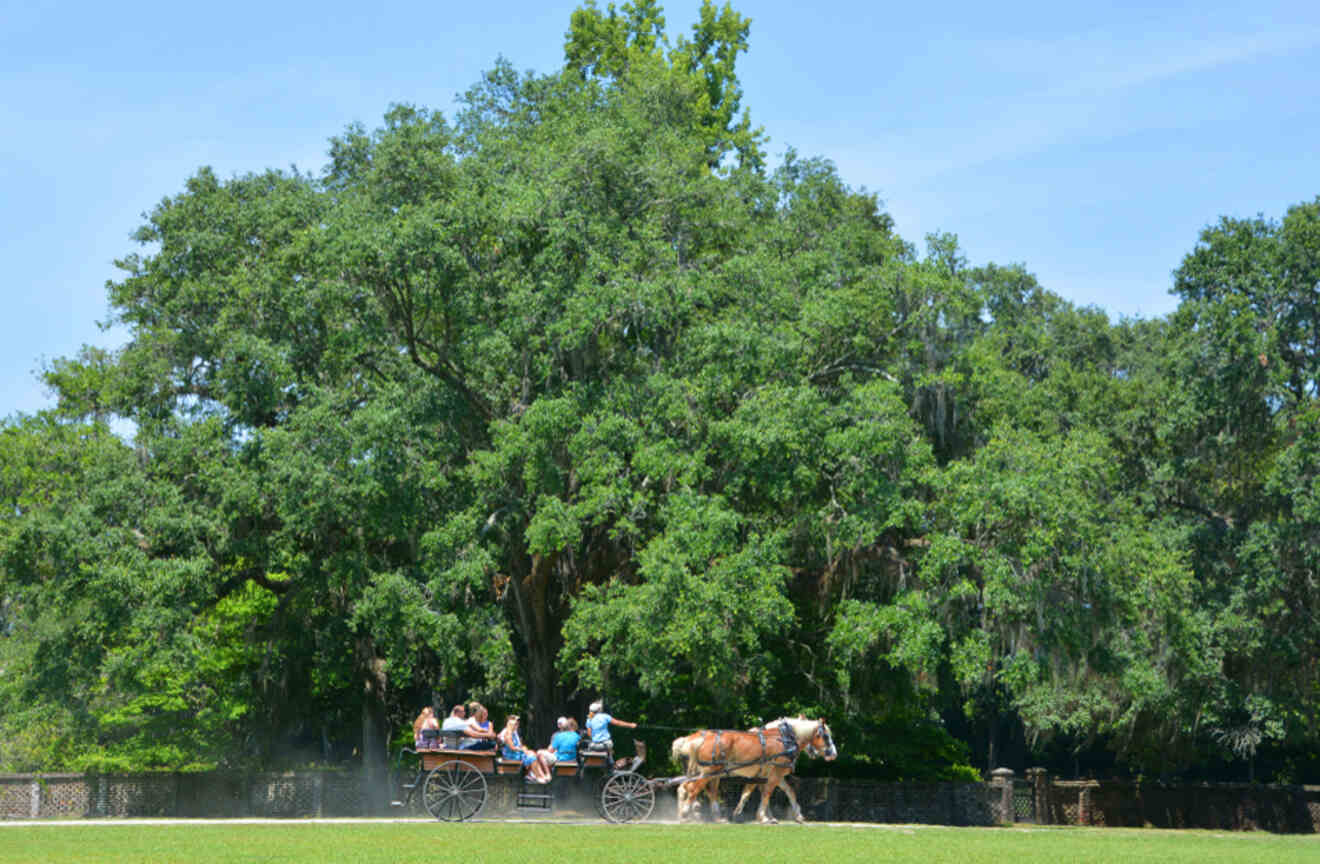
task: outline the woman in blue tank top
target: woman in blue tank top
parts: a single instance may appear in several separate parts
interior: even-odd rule
[[[518,733],[519,721],[518,715],[510,715],[506,721],[506,726],[499,736],[501,757],[507,760],[520,761],[527,773],[528,778],[537,783],[545,783],[550,781],[550,769],[534,751],[524,745]]]

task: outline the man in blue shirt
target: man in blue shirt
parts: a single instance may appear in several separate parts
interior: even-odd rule
[[[559,730],[551,737],[551,748],[555,753],[557,762],[564,763],[576,762],[580,736],[577,723],[574,719],[561,717],[558,724]]]

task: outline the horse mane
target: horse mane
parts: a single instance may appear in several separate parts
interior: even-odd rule
[[[789,717],[785,716],[766,723],[765,728],[776,728],[783,724],[787,724],[793,731],[796,738],[800,741],[806,740],[814,735],[819,721],[796,717]]]

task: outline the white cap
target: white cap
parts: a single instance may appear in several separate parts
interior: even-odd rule
[[[557,721],[557,728],[561,730],[565,729],[568,724],[568,720],[565,716],[560,716]]]
[[[603,702],[598,700],[599,701],[592,702],[589,707],[589,713],[600,713],[603,709]]]

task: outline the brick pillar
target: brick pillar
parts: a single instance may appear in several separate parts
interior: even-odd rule
[[[1009,768],[1002,767],[992,771],[991,787],[999,789],[999,801],[997,817],[997,821],[1001,823],[1010,823],[1014,821],[1013,794],[1013,780],[1016,772]]]
[[[1092,825],[1091,810],[1092,787],[1088,784],[1079,788],[1078,809],[1078,824],[1083,825]]]

